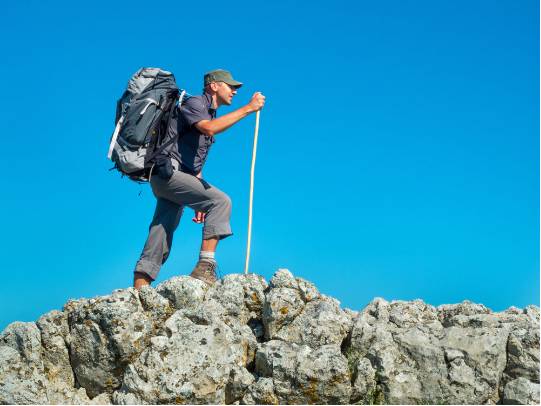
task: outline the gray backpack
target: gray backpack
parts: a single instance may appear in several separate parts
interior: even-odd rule
[[[107,157],[115,163],[114,169],[116,169],[136,182],[145,182],[149,180],[150,171],[159,156],[168,155],[167,147],[171,147],[178,137],[166,139],[170,120],[178,101],[180,106],[185,95],[185,91],[180,91],[172,73],[158,68],[141,68],[129,80],[127,88],[117,103],[116,116],[116,126],[111,138]]]

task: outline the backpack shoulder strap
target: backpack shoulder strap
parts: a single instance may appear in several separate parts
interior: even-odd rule
[[[165,148],[177,141],[179,137],[179,132],[178,130],[174,137],[169,140],[161,145],[148,156],[147,162],[149,162],[162,152]],[[173,115],[174,110],[176,107],[176,103],[172,103],[171,109],[170,110],[166,128],[168,130],[170,125],[171,119]],[[181,105],[186,92],[183,90],[179,97],[179,106]]]

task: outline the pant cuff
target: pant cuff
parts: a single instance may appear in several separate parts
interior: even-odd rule
[[[203,239],[207,239],[215,237],[221,240],[230,236],[233,235],[233,234],[229,225],[221,227],[217,226],[205,226],[203,229]]]
[[[134,268],[134,273],[138,273],[146,275],[154,281],[157,277],[158,274],[160,270],[160,266],[156,264],[144,259],[140,259],[137,263],[135,269]]]

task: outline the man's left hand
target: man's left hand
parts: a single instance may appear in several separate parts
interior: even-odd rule
[[[205,213],[203,212],[197,211],[196,210],[195,215],[192,219],[192,221],[199,224],[204,222],[205,217]]]

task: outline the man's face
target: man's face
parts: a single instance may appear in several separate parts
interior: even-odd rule
[[[216,82],[216,91],[219,104],[231,105],[233,97],[237,93],[237,89],[234,87],[229,85],[224,82]]]

